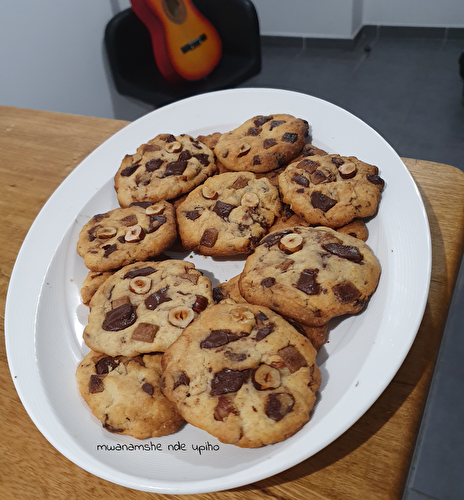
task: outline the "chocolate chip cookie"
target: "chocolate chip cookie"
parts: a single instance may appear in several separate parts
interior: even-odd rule
[[[201,183],[216,170],[214,153],[203,143],[186,134],[175,136],[171,134],[161,134],[144,144],[139,146],[135,154],[125,156],[114,180],[119,204],[123,207],[129,206],[132,202],[149,201],[153,203],[163,200],[170,200],[190,191]]]
[[[179,205],[176,211],[179,235],[185,248],[196,251],[204,255],[219,255],[224,256],[250,253],[259,241],[267,232],[276,217],[280,212],[281,205],[278,191],[266,178],[258,179],[252,172],[230,172],[211,177],[188,195],[184,202]]]
[[[163,371],[162,392],[176,405],[179,412],[187,422],[208,432],[223,442],[245,448],[254,448],[279,442],[295,434],[309,419],[321,381],[320,372],[315,363],[316,352],[310,342],[281,317],[267,308],[248,304],[218,304],[206,309],[199,319],[186,328],[178,340],[169,347],[163,357]]]
[[[252,255],[248,256],[239,281],[240,294],[249,302],[265,306],[285,316],[309,326],[320,326],[328,323],[331,318],[345,314],[352,314],[360,312],[376,289],[381,271],[379,261],[367,244],[357,238],[322,227],[315,228],[299,226],[271,233],[264,237]]]
[[[363,218],[375,215],[379,205],[384,184],[377,167],[366,163],[352,156],[344,157],[338,155],[309,156],[300,161],[291,163],[279,177],[279,188],[284,202],[289,204],[294,212],[311,224],[337,228],[349,223],[356,218]]]
[[[184,328],[200,315],[205,309],[213,304],[211,281],[196,269],[193,263],[179,260],[167,260],[160,262],[142,262],[129,265],[116,272],[103,283],[91,299],[88,323],[84,330],[83,337],[86,344],[90,349],[112,356],[122,355],[133,356],[143,353],[162,352],[180,335]]]
[[[160,388],[161,374],[161,354],[146,355],[134,357],[126,357],[122,356],[112,357],[99,353],[91,351],[85,357],[78,367],[76,373],[79,390],[83,398],[90,408],[92,412],[101,422],[104,428],[113,433],[129,435],[139,439],[163,436],[176,432],[184,423],[176,408],[161,392]]]
[[[309,128],[308,122],[288,114],[277,114],[267,116],[259,115],[248,120],[237,128],[227,133],[223,133],[215,146],[214,151],[219,161],[228,169],[234,171],[267,172],[286,165],[300,153],[304,147]]]
[[[83,257],[85,266],[92,271],[101,272],[117,269],[136,261],[143,261],[162,253],[175,241],[177,234],[175,212],[171,204],[165,201],[161,201],[146,208],[138,206],[114,209],[106,213],[96,215],[85,224],[80,232],[77,247],[78,254]]]

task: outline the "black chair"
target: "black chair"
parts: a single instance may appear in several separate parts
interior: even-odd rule
[[[130,8],[119,13],[110,20],[105,31],[105,43],[110,69],[117,91],[124,96],[134,98],[157,108],[184,98],[211,91],[232,88],[244,82],[261,71],[261,48],[258,15],[251,0],[194,0],[195,6],[213,25],[220,35],[223,47],[222,57],[219,63],[209,75],[199,81],[184,81],[174,84],[169,82],[162,76],[155,63],[150,33],[142,22]]]

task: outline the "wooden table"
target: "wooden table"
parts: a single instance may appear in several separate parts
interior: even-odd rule
[[[201,500],[305,499],[324,500],[401,499],[441,340],[464,246],[464,174],[456,168],[440,164],[410,159],[403,159],[416,180],[423,198],[431,227],[433,250],[432,279],[425,315],[412,349],[394,379],[368,412],[342,436],[322,451],[298,465],[278,475],[251,485],[219,493],[192,495],[160,495],[132,490],[102,480],[79,468],[55,450],[36,428],[25,411],[16,393],[8,367],[4,338],[4,306],[9,280],[16,256],[30,226],[43,205],[65,177],[93,150],[111,135],[125,126],[127,122],[0,106],[0,211],[2,220],[0,263],[1,336],[0,341],[0,417],[3,427],[0,443],[0,495],[2,499],[87,499],[91,498],[132,499],[176,498]]]

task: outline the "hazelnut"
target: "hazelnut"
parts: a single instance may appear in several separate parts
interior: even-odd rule
[[[250,151],[251,147],[249,143],[243,142],[245,143],[242,143],[239,149],[239,153],[238,153],[237,157],[241,157],[244,156]]]
[[[168,321],[174,326],[184,328],[192,322],[194,318],[194,312],[192,309],[185,306],[178,306],[171,309],[168,314]]]
[[[152,205],[148,207],[147,207],[145,211],[146,215],[159,215],[163,213],[165,209],[165,206],[162,204],[158,204],[160,203]]]
[[[265,364],[261,364],[258,368],[254,373],[253,380],[253,384],[255,388],[259,390],[274,389],[279,387],[281,383],[280,373],[277,369]]]
[[[243,323],[253,320],[254,320],[254,314],[245,306],[242,306],[231,309],[230,314],[234,320],[238,322]]]
[[[202,190],[202,194],[204,198],[209,199],[215,199],[218,197],[218,193],[214,190],[207,186],[203,186]]]
[[[303,244],[303,238],[301,235],[294,233],[285,235],[280,241],[279,246],[280,250],[294,252],[298,251],[302,248]]]
[[[129,284],[129,288],[132,292],[137,294],[139,295],[147,293],[150,289],[151,287],[151,283],[152,283],[150,278],[145,276],[137,276],[131,280]]]
[[[97,230],[96,233],[97,238],[103,239],[107,239],[112,237],[116,235],[117,234],[117,230],[116,228],[107,226],[108,227],[103,227]]]
[[[357,171],[356,165],[352,162],[347,162],[340,166],[338,170],[340,174],[340,176],[344,179],[348,179],[352,178],[356,175]]]
[[[177,153],[181,151],[182,149],[182,143],[178,141],[174,141],[172,142],[166,143],[164,147],[165,151],[169,153]]]
[[[125,241],[128,242],[136,242],[142,240],[144,236],[144,232],[141,226],[140,225],[136,225],[131,227],[130,227],[125,236]]]
[[[255,207],[259,205],[259,197],[254,193],[249,192],[244,194],[241,199],[241,204],[242,206],[251,207]]]

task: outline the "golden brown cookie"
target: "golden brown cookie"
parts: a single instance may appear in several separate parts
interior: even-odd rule
[[[315,228],[299,226],[271,233],[262,239],[252,255],[248,256],[239,281],[240,294],[249,302],[269,307],[284,316],[310,326],[320,326],[328,323],[331,318],[345,314],[352,314],[360,312],[376,289],[381,271],[379,262],[367,244],[357,238],[322,227]]]
[[[286,165],[298,155],[304,147],[309,128],[307,121],[287,114],[277,114],[265,116],[261,115],[251,118],[237,128],[227,133],[222,134],[217,143],[214,150],[219,161],[228,169],[234,171],[267,172]]]
[[[83,398],[90,408],[92,412],[101,422],[104,428],[113,433],[129,435],[139,439],[163,436],[176,432],[184,423],[176,408],[161,392],[160,385],[162,373],[161,366],[161,354],[139,356],[131,358],[122,356],[112,357],[99,353],[91,351],[85,357],[78,367],[76,373],[79,390]]]
[[[107,279],[90,300],[90,312],[83,336],[86,345],[93,350],[112,356],[122,355],[127,356],[134,356],[141,353],[162,352],[179,336],[186,326],[195,319],[208,307],[213,304],[211,283],[191,262],[176,260],[168,260],[160,262],[141,262],[126,266]]]
[[[379,205],[384,184],[377,167],[361,161],[354,157],[343,157],[339,155],[325,155],[323,156],[310,156],[300,161],[291,163],[279,177],[279,186],[283,201],[289,204],[292,210],[310,224],[337,228],[347,224],[356,218],[372,217],[377,211]]]
[[[175,241],[177,234],[175,215],[174,209],[171,204],[165,201],[161,201],[146,208],[135,206],[127,208],[118,208],[105,213],[96,215],[84,225],[80,232],[77,247],[78,254],[83,257],[85,266],[92,271],[102,272],[117,269],[136,261],[143,261],[162,253]]]
[[[135,202],[151,201],[153,203],[163,200],[170,200],[190,191],[201,183],[216,170],[214,153],[204,144],[185,134],[177,136],[170,134],[161,134],[138,148],[135,154],[125,156],[115,176],[115,187],[119,204],[124,208]]]
[[[177,407],[178,411],[189,423],[210,433],[222,442],[246,448],[253,448],[280,442],[295,434],[308,420],[316,399],[315,393],[320,387],[320,372],[315,363],[316,352],[310,342],[279,315],[266,308],[249,304],[218,304],[204,311],[200,318],[189,326],[174,344],[169,347],[163,357],[163,392]]]
[[[211,177],[202,185],[197,188],[188,195],[184,202],[180,204],[176,211],[179,235],[185,248],[196,251],[204,255],[219,255],[224,256],[250,253],[259,241],[267,232],[276,217],[280,212],[281,203],[277,189],[265,178],[259,179],[252,172],[230,172]]]

